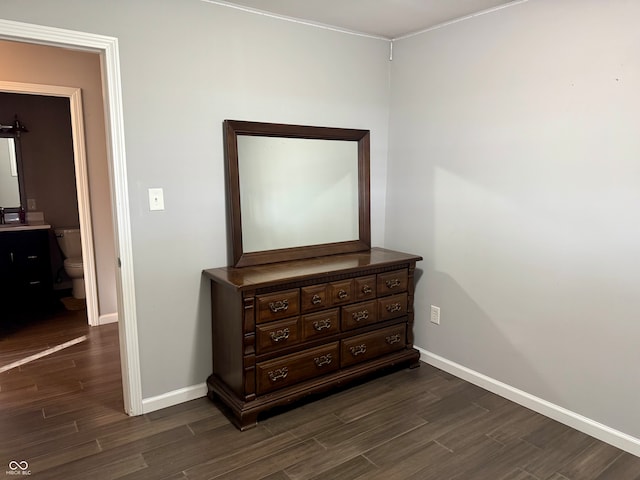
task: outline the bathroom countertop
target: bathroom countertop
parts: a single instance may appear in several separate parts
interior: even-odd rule
[[[46,229],[50,229],[52,225],[46,224],[0,224],[0,232],[13,231],[37,230]]]

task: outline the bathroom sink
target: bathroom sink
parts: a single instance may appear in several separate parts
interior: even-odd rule
[[[17,231],[28,230],[49,229],[52,227],[47,224],[32,224],[30,225],[28,224],[10,223],[8,224],[0,224],[0,231],[7,230],[13,230]]]

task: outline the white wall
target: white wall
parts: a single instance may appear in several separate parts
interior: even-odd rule
[[[385,246],[420,253],[425,257],[417,287],[416,345],[436,354],[631,435],[640,437],[638,370],[640,363],[640,137],[640,79],[639,30],[640,2],[588,0],[535,0],[399,41],[394,44],[386,235]],[[428,323],[429,304],[442,307],[441,326]]]
[[[222,120],[232,119],[371,129],[372,209],[372,240],[375,245],[383,241],[388,117],[388,42],[329,31],[260,16],[196,0],[171,0],[119,2],[116,9],[110,1],[79,2],[71,0],[28,0],[3,0],[0,16],[8,19],[107,35],[119,38],[132,228],[132,233],[143,394],[145,398],[204,382],[211,370],[209,285],[201,277],[201,269],[226,265],[226,250]],[[149,212],[147,188],[164,187],[165,211]]]

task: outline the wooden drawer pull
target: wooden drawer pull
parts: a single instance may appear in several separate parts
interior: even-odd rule
[[[312,296],[311,302],[313,305],[317,305],[323,302],[320,296],[316,294]]]
[[[371,292],[373,291],[372,289],[369,285],[364,285],[362,288],[362,293],[367,294],[373,293]]]
[[[396,335],[387,336],[386,338],[386,342],[390,345],[400,342],[401,337],[400,334],[394,334]]]
[[[400,311],[402,310],[402,306],[401,303],[392,303],[394,304],[390,304],[386,305],[386,310],[391,313]]]
[[[331,354],[328,354],[317,357],[314,358],[314,361],[317,367],[320,367],[331,364],[332,360],[332,356]]]
[[[345,290],[341,289],[340,289],[337,294],[338,298],[342,300],[347,298],[348,297],[348,293]]]
[[[387,280],[385,283],[387,287],[387,288],[392,289],[397,287],[400,286],[401,283],[399,279],[395,278],[393,279]]]
[[[327,329],[331,328],[331,320],[332,319],[329,318],[325,319],[313,322],[313,326],[316,331],[322,331],[323,329]]]
[[[269,303],[270,310],[274,313],[287,310],[289,306],[288,300],[287,299],[279,301]]]
[[[268,372],[268,375],[271,381],[274,382],[286,378],[288,374],[288,368],[286,367],[282,367],[282,368],[271,371]]]
[[[366,352],[366,344],[362,344],[354,346],[351,346],[350,349],[351,354],[355,357]]]
[[[352,317],[354,321],[358,322],[361,320],[365,320],[369,318],[369,314],[368,310],[361,310],[363,311],[359,311],[352,313]]]
[[[289,328],[285,328],[282,330],[272,331],[270,334],[271,340],[276,343],[289,338],[290,332]]]

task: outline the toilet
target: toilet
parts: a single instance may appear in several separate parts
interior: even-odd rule
[[[64,263],[64,267],[65,271],[72,281],[72,297],[79,299],[85,299],[85,290],[83,265],[80,230],[79,228],[56,228],[55,233],[57,241],[65,258]]]

